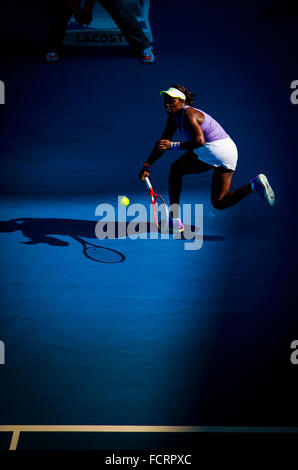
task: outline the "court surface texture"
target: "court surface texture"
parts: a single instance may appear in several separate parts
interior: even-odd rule
[[[202,434],[253,433],[297,435],[297,366],[291,362],[291,343],[297,339],[297,256],[296,165],[298,105],[292,104],[290,83],[298,78],[297,61],[293,61],[297,16],[277,5],[269,9],[268,2],[257,2],[245,7],[222,7],[218,1],[212,9],[191,2],[192,9],[183,9],[177,1],[151,3],[150,17],[157,63],[145,67],[127,48],[88,48],[64,47],[62,62],[48,65],[43,56],[49,17],[42,11],[18,4],[19,11],[8,12],[13,20],[7,34],[11,51],[5,55],[0,79],[5,83],[6,103],[1,109],[1,196],[0,219],[1,261],[0,338],[5,346],[5,364],[0,366],[0,444],[2,449],[139,449],[188,447]],[[179,82],[196,93],[195,105],[215,117],[238,145],[239,159],[231,189],[242,186],[258,173],[266,174],[277,196],[273,209],[255,194],[223,212],[213,209],[210,201],[211,173],[184,177],[181,204],[203,204],[203,221],[199,227],[193,212],[190,224],[199,228],[200,249],[186,249],[186,239],[152,237],[145,224],[139,238],[117,236],[100,241],[95,237],[96,207],[108,203],[117,210],[118,195],[127,195],[132,204],[142,204],[149,210],[148,192],[137,175],[163,129],[166,117],[159,91]],[[166,152],[149,173],[153,187],[166,197],[169,167],[179,153]],[[102,260],[93,261],[83,250],[85,241],[102,247]],[[113,254],[112,249],[120,253],[118,262],[109,263]]]

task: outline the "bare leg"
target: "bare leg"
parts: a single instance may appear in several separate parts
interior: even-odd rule
[[[204,172],[213,169],[214,167],[203,162],[197,159],[197,155],[192,152],[187,152],[174,162],[171,167],[169,177],[169,194],[170,204],[179,204],[180,199],[180,195],[182,188],[182,184],[183,176],[187,174],[196,174]],[[173,211],[172,218],[176,218],[178,215],[177,211]]]
[[[228,170],[222,167],[217,167],[214,171],[212,182],[212,190],[211,197],[212,205],[217,209],[222,210],[232,206],[237,203],[241,200],[246,196],[252,192],[251,185],[250,183],[242,187],[235,190],[229,191],[231,182],[234,172],[233,170]]]

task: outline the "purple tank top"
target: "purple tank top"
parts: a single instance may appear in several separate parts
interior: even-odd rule
[[[209,114],[197,108],[193,108],[203,113],[205,117],[204,121],[201,125],[201,128],[204,134],[206,142],[210,142],[218,140],[227,138],[229,136],[216,120],[212,118]],[[189,141],[191,137],[187,130],[183,129],[183,121],[185,109],[190,106],[185,106],[182,112],[181,123],[180,128],[183,135]]]

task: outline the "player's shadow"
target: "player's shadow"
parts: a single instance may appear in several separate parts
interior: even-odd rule
[[[27,240],[20,242],[29,245],[34,245],[42,243],[52,246],[58,246],[65,247],[69,245],[69,242],[59,238],[59,236],[68,236],[82,245],[84,255],[95,261],[104,262],[119,262],[124,261],[125,257],[123,254],[106,246],[98,246],[98,241],[102,240],[116,239],[128,237],[135,238],[139,235],[146,233],[155,233],[159,231],[154,223],[148,222],[140,223],[132,221],[108,223],[105,221],[94,221],[70,219],[46,218],[17,218],[6,221],[0,221],[0,233],[20,231]],[[185,234],[178,235],[181,240],[190,240],[190,231],[194,233],[199,232],[198,227],[192,226],[185,226]],[[225,237],[203,235],[203,241],[217,241],[224,240]],[[87,237],[88,241],[84,240]]]

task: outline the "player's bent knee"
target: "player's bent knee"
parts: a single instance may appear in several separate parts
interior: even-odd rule
[[[226,207],[223,200],[221,199],[212,199],[211,202],[213,207],[218,210],[224,210]]]

